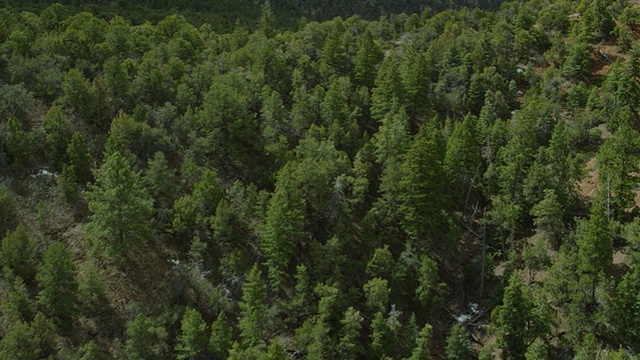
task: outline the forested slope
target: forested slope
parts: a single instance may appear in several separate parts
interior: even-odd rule
[[[639,9],[623,1],[587,0],[577,2],[535,0],[505,3],[495,12],[466,9],[384,17],[370,21],[355,17],[301,23],[298,30],[281,31],[269,6],[264,4],[254,32],[237,24],[232,32],[217,33],[207,24],[195,27],[178,14],[136,26],[118,15],[108,20],[56,4],[37,13],[0,9],[0,234],[0,359],[158,359],[162,358],[265,359],[628,359],[640,352],[640,225],[637,216],[640,89],[640,49],[636,45]]]

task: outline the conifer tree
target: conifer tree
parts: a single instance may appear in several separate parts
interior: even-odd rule
[[[416,347],[415,347],[409,360],[432,360],[430,341],[431,343],[432,327],[430,324],[426,324],[419,333],[416,343]]]
[[[264,339],[265,321],[265,286],[262,277],[262,273],[255,263],[246,278],[243,287],[243,295],[240,304],[240,318],[238,326],[242,340],[242,347],[246,349],[254,347],[262,343]]]
[[[226,359],[231,348],[232,344],[232,330],[225,312],[221,311],[217,318],[211,325],[211,333],[209,343],[209,348],[216,358],[217,359]]]
[[[341,359],[349,360],[357,359],[361,354],[362,350],[361,346],[358,342],[362,325],[363,318],[359,311],[355,310],[353,307],[349,307],[344,313],[343,317],[340,322],[342,326],[340,333],[341,335],[338,345],[338,353]]]
[[[69,330],[74,317],[77,313],[78,284],[75,277],[77,269],[73,259],[73,255],[67,246],[59,242],[54,242],[47,249],[43,256],[43,261],[36,276],[40,290],[37,298],[37,302],[53,320],[57,327],[62,330]]]
[[[376,76],[378,63],[383,59],[383,53],[378,44],[376,43],[370,30],[367,28],[364,32],[360,40],[358,50],[357,50],[354,62],[354,77],[358,85],[366,86],[370,89],[373,87]]]
[[[181,322],[181,331],[177,338],[177,343],[175,349],[178,359],[191,359],[203,353],[207,347],[207,327],[200,313],[195,309],[188,307],[185,312]]]
[[[103,250],[105,255],[122,255],[130,248],[139,244],[148,238],[151,229],[152,201],[140,178],[139,173],[135,172],[130,161],[118,152],[114,152],[106,158],[100,171],[101,176],[97,178],[96,185],[91,185],[86,195],[89,200],[89,208],[92,212],[91,219],[88,225],[88,232],[97,243],[92,244],[97,248]]]
[[[400,189],[401,209],[404,215],[404,229],[417,240],[424,244],[427,249],[447,228],[447,222],[445,213],[449,207],[446,193],[447,179],[443,168],[444,152],[444,144],[437,124],[433,120],[421,127],[420,131],[414,138],[409,149],[406,154],[402,168],[403,177],[399,184]]]
[[[155,332],[152,319],[151,319],[143,314],[138,314],[128,325],[126,331],[125,351],[126,357],[133,359],[154,358],[155,354],[153,348],[153,344],[155,336]]]
[[[460,206],[464,206],[467,196],[471,189],[478,182],[480,161],[480,152],[476,140],[476,133],[474,123],[476,117],[466,116],[464,121],[456,126],[448,141],[443,166],[448,178],[452,180],[451,187],[453,190],[452,196],[460,200]]]
[[[472,345],[469,338],[469,334],[463,325],[457,322],[451,329],[446,341],[445,353],[447,360],[467,360],[472,358]]]
[[[21,222],[13,232],[8,232],[2,240],[0,251],[0,263],[14,274],[20,277],[28,283],[32,282],[36,274],[36,270],[39,260],[37,242],[24,226]]]
[[[501,347],[506,358],[511,359],[524,359],[524,355],[531,340],[529,334],[530,328],[532,304],[527,292],[519,278],[519,274],[516,272],[510,276],[508,286],[504,289],[503,302],[499,307],[495,321],[495,329],[499,345]]]

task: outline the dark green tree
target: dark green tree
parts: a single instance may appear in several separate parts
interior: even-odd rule
[[[451,329],[446,341],[445,353],[447,360],[467,360],[472,358],[473,351],[472,344],[469,338],[469,333],[462,324],[456,323]]]
[[[226,313],[222,311],[211,325],[211,333],[209,341],[209,349],[214,355],[216,359],[226,359],[231,348],[232,344],[232,329],[227,317]]]
[[[451,195],[455,199],[459,199],[459,206],[463,208],[473,187],[479,183],[480,177],[480,166],[481,162],[480,153],[480,149],[476,141],[477,138],[474,124],[475,118],[471,116],[467,116],[464,121],[456,126],[447,143],[446,153],[444,159],[443,166],[448,178],[452,180],[451,187],[453,191]]]
[[[260,345],[264,340],[266,303],[265,305],[265,285],[262,277],[262,273],[255,263],[251,270],[247,276],[243,285],[243,295],[240,304],[240,319],[238,325],[240,332],[243,348],[248,349]]]
[[[160,329],[155,326],[153,319],[143,314],[138,314],[127,326],[126,332],[125,351],[127,358],[134,359],[154,359],[159,358],[154,346],[159,332],[165,329]]]
[[[101,176],[97,177],[96,184],[91,186],[85,194],[89,200],[89,208],[92,213],[87,230],[93,241],[95,248],[101,249],[106,256],[116,255],[121,256],[130,248],[140,244],[148,238],[151,230],[152,200],[142,182],[139,173],[135,171],[130,161],[124,156],[118,152],[114,152],[106,158],[100,170]]]
[[[360,39],[359,46],[354,61],[354,77],[356,84],[368,87],[369,89],[373,88],[377,72],[377,67],[383,58],[383,53],[381,49],[374,39],[371,31],[367,28]]]
[[[49,149],[51,149],[48,155],[50,160],[56,169],[60,169],[65,160],[67,147],[72,137],[71,127],[69,122],[65,117],[63,110],[59,107],[54,105],[49,110],[43,119],[42,125],[46,135],[46,142]]]
[[[359,358],[362,354],[363,349],[359,343],[360,331],[362,326],[362,322],[364,319],[360,313],[360,312],[351,307],[344,312],[343,317],[340,322],[342,326],[340,332],[340,337],[338,345],[338,353],[342,359],[349,360],[353,360]]]
[[[404,216],[404,227],[407,232],[428,249],[434,241],[439,240],[448,227],[446,212],[449,208],[449,201],[446,195],[448,182],[443,168],[444,152],[444,143],[437,123],[433,120],[421,127],[420,131],[414,138],[406,154],[402,167],[403,178],[399,182],[400,191],[401,209]]]
[[[416,342],[416,346],[413,350],[411,356],[408,360],[431,360],[432,358],[431,345],[432,327],[430,324],[426,324],[419,333]]]
[[[35,277],[39,260],[39,255],[37,242],[33,236],[27,230],[21,222],[13,232],[8,232],[2,240],[0,251],[0,264],[4,267],[8,268],[12,273],[20,277],[28,283],[31,283]]]
[[[191,359],[200,355],[207,349],[207,327],[200,313],[195,309],[188,307],[185,312],[181,322],[181,331],[177,338],[177,343],[175,347],[175,351],[178,359]]]
[[[37,302],[50,317],[58,328],[65,331],[71,329],[71,324],[77,312],[78,287],[78,283],[75,277],[77,270],[74,260],[73,255],[67,246],[59,242],[54,242],[47,249],[43,256],[43,261],[36,276],[40,290],[37,298]]]

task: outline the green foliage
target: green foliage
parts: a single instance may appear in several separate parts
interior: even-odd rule
[[[446,341],[446,345],[445,352],[447,360],[464,360],[471,359],[473,351],[471,342],[469,338],[469,333],[462,324],[456,323],[451,329]]]
[[[416,342],[416,346],[413,351],[411,355],[410,360],[428,360],[432,359],[430,342],[433,329],[431,325],[426,324],[420,332]]]
[[[152,201],[141,181],[138,173],[134,171],[133,167],[128,159],[118,152],[114,152],[106,158],[100,170],[101,175],[85,194],[89,200],[89,208],[92,212],[91,219],[87,231],[94,241],[93,246],[107,256],[115,255],[122,256],[127,250],[140,244],[147,239],[151,228],[150,220],[152,213]]]
[[[243,349],[254,347],[258,345],[263,341],[265,333],[265,312],[266,308],[265,299],[265,285],[262,279],[262,273],[255,263],[251,270],[248,274],[243,285],[243,293],[242,300],[239,304],[241,310],[240,313],[241,317],[238,326],[242,340]]]
[[[70,330],[74,317],[78,311],[77,307],[78,295],[78,283],[75,277],[77,270],[74,260],[73,255],[67,246],[59,242],[53,242],[47,249],[43,256],[42,264],[39,268],[36,276],[40,290],[36,301],[51,318],[55,325],[61,330],[66,331]]]
[[[83,186],[92,179],[90,168],[90,163],[91,157],[84,137],[81,132],[76,132],[72,136],[66,151],[68,162],[63,165],[61,174],[59,180],[60,185],[64,193],[68,200],[74,199],[77,193],[78,185]]]
[[[221,312],[216,319],[211,325],[211,333],[209,341],[209,350],[219,359],[226,359],[231,348],[232,344],[232,329],[229,323],[229,321],[225,312]]]
[[[525,354],[525,360],[543,360],[548,359],[548,351],[547,346],[541,338],[538,338],[530,345]]]
[[[553,239],[559,237],[564,229],[563,216],[563,210],[562,206],[558,201],[557,197],[553,189],[545,189],[544,194],[544,199],[533,207],[531,211],[531,215],[534,216],[534,224],[539,229],[547,233]]]
[[[449,201],[446,196],[446,190],[447,182],[442,163],[444,159],[444,144],[436,123],[432,121],[421,127],[420,131],[414,138],[404,160],[402,167],[403,177],[398,185],[401,189],[400,198],[402,202],[401,209],[404,215],[404,229],[428,249],[447,229],[446,211],[449,207]]]
[[[66,157],[66,153],[68,145],[71,140],[73,134],[72,134],[69,122],[65,117],[63,110],[57,106],[52,106],[45,116],[42,125],[46,135],[46,141],[48,148],[52,150],[49,154],[50,160],[56,168],[60,168]]]
[[[17,226],[18,217],[17,208],[17,202],[12,191],[4,184],[0,184],[0,235],[5,234],[9,231]]]
[[[203,353],[207,347],[207,327],[200,313],[196,310],[191,308],[187,308],[181,322],[181,331],[177,338],[177,343],[175,349],[178,359],[190,359]]]
[[[161,337],[165,331],[162,327],[158,327],[151,318],[143,314],[138,314],[128,325],[126,330],[125,353],[128,359],[155,359],[160,357],[155,346],[157,342],[158,337]]]
[[[483,345],[478,358],[621,357],[637,352],[639,233],[634,217],[637,176],[637,116],[640,105],[640,60],[631,40],[640,12],[622,1],[599,0],[505,3],[488,0],[432,3],[419,15],[418,2],[348,1],[337,4],[272,0],[265,2],[145,1],[58,5],[10,0],[0,11],[0,227],[2,233],[0,295],[0,358],[179,358],[284,359],[293,356],[314,359],[472,358],[468,335],[485,340],[478,327],[455,325],[448,334],[442,312],[474,299],[488,312],[503,297],[488,325],[497,345]],[[54,242],[41,266],[37,248],[49,238]],[[550,237],[531,236],[533,226]],[[322,22],[315,21],[337,14],[345,16]],[[491,12],[480,10],[484,6],[501,7]],[[89,247],[77,242],[86,235]]]
[[[460,202],[463,207],[471,187],[475,186],[479,179],[480,169],[480,154],[479,147],[476,142],[476,133],[474,125],[475,117],[467,116],[464,121],[455,127],[447,143],[446,153],[443,162],[443,167],[448,178],[453,180],[451,186],[456,192],[452,194],[453,198],[461,199]]]
[[[105,304],[109,302],[107,296],[109,292],[108,284],[106,282],[106,277],[103,271],[93,262],[87,262],[79,266],[78,287],[78,299],[82,306],[83,310],[89,313],[98,314],[104,310]]]
[[[51,354],[53,347],[52,339],[54,332],[52,326],[42,313],[38,313],[33,321],[29,323],[18,321],[13,324],[0,342],[0,359],[5,360],[9,360],[18,359],[23,360],[45,358]]]
[[[362,348],[358,342],[362,325],[363,318],[359,311],[355,310],[352,306],[345,311],[345,312],[340,322],[342,326],[340,334],[341,336],[338,345],[338,353],[342,359],[357,359],[360,354],[361,356]]]
[[[508,284],[504,290],[502,305],[496,308],[492,314],[494,330],[498,338],[498,344],[502,350],[505,357],[511,359],[524,359],[528,348],[533,343],[535,339],[546,334],[552,325],[553,318],[546,307],[546,303],[539,303],[539,300],[535,299],[520,279],[520,274],[516,271],[510,276]]]
[[[388,281],[384,279],[378,278],[373,278],[366,283],[363,288],[366,299],[366,303],[369,308],[373,311],[378,311],[382,312],[386,309],[390,294],[391,290],[388,286]]]
[[[2,241],[0,249],[0,262],[3,267],[3,272],[5,267],[14,274],[20,277],[28,283],[32,283],[35,277],[38,263],[39,263],[39,253],[37,243],[35,239],[21,223],[13,232],[7,232]]]
[[[354,77],[358,84],[369,88],[373,87],[377,72],[377,66],[383,57],[383,53],[378,44],[375,42],[370,30],[366,29],[362,35],[354,61]]]
[[[0,311],[2,328],[19,321],[27,322],[32,320],[36,314],[35,303],[31,298],[22,278],[16,276],[6,290],[6,294],[0,301]]]

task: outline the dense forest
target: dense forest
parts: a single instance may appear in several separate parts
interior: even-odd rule
[[[368,12],[357,2],[289,2],[305,8],[286,7],[286,1],[234,4],[252,9],[233,19],[233,11],[203,12],[207,2],[141,1],[134,10],[123,3],[15,4],[6,0],[0,16],[0,359],[527,359],[633,359],[640,353],[640,51],[640,7],[624,0],[533,0],[495,4],[440,4],[429,9],[417,2],[366,2],[379,10]],[[222,24],[202,22],[188,15],[200,11],[203,19],[226,16]],[[281,21],[290,10],[301,15],[294,25]],[[345,16],[326,20],[322,9]]]

